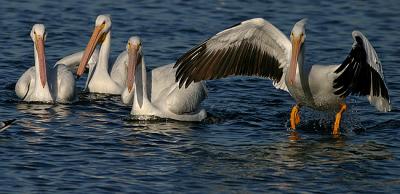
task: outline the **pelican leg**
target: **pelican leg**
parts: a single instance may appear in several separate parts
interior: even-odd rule
[[[339,135],[340,131],[339,129],[340,125],[343,112],[347,110],[347,105],[345,103],[341,103],[343,104],[340,104],[340,109],[338,113],[336,114],[335,121],[333,128],[332,134],[335,135]]]
[[[300,122],[300,118],[299,111],[300,107],[299,105],[295,105],[292,109],[291,111],[290,118],[291,129],[295,129],[297,124],[301,123]]]

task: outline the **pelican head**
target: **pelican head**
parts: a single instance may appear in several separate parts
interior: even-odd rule
[[[299,54],[302,53],[303,49],[304,42],[306,37],[305,31],[305,27],[307,22],[307,19],[302,19],[295,24],[291,32],[290,39],[292,46],[292,52],[290,65],[290,69],[289,80],[290,84],[293,84],[296,75],[297,65],[303,63],[301,60],[299,63]],[[303,60],[303,58],[300,59]]]
[[[136,68],[141,62],[142,56],[142,43],[140,38],[136,36],[133,36],[129,38],[126,48],[128,55],[127,80],[128,93],[129,92],[131,92],[135,78]]]
[[[82,58],[79,66],[76,73],[79,78],[83,73],[87,64],[93,53],[97,45],[102,43],[104,40],[107,34],[110,32],[111,28],[111,16],[109,15],[99,15],[96,20],[94,29],[88,44],[87,45]]]
[[[103,33],[108,33],[110,31],[112,22],[111,21],[111,15],[105,14],[103,15],[99,15],[96,19],[95,25],[96,27],[99,26],[104,25],[102,29],[102,33],[105,34]]]
[[[34,43],[34,47],[36,56],[35,57],[37,61],[38,65],[36,68],[39,68],[40,80],[42,87],[44,88],[46,84],[47,80],[46,70],[45,53],[44,43],[46,39],[47,35],[45,27],[43,24],[34,24],[32,28],[30,35]]]

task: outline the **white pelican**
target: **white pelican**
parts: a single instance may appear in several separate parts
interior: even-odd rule
[[[264,19],[254,18],[240,23],[217,34],[180,57],[175,65],[177,69],[176,78],[182,87],[183,83],[187,86],[194,81],[217,79],[233,75],[259,76],[271,79],[275,88],[287,91],[295,99],[296,104],[292,109],[290,118],[291,128],[295,129],[296,125],[300,122],[299,109],[304,106],[323,111],[337,111],[332,133],[338,135],[342,114],[346,109],[345,99],[349,94],[367,96],[370,103],[374,105],[379,111],[386,112],[391,110],[389,94],[385,83],[381,64],[373,47],[364,35],[357,30],[352,33],[354,43],[351,51],[342,64],[325,66],[317,65],[303,67],[305,46],[304,42],[306,37],[305,31],[306,19],[301,20],[294,25],[289,40],[281,31]]]
[[[65,103],[73,101],[75,98],[75,80],[72,74],[63,64],[57,65],[53,68],[49,69],[46,64],[45,59],[45,50],[44,46],[47,34],[45,30],[45,26],[42,24],[35,24],[32,29],[30,35],[34,43],[34,51],[35,65],[27,70],[20,78],[16,84],[15,89],[16,95],[24,101],[33,102],[44,102],[49,103],[58,102]]]
[[[111,71],[111,77],[108,71],[108,61],[110,52],[111,38],[111,17],[108,15],[99,15],[96,20],[95,24],[95,28],[85,50],[76,73],[79,78],[84,72],[85,68],[93,54],[97,45],[101,45],[100,46],[97,63],[93,67],[89,72],[86,90],[92,93],[116,94],[120,95],[125,87],[126,77],[127,77],[126,70],[122,67],[124,67],[123,60],[118,60],[123,57],[127,54],[122,52],[114,64]]]
[[[139,37],[131,37],[128,41],[126,51],[128,53],[127,68],[127,73],[126,87],[122,95],[122,101],[127,104],[133,104],[131,114],[138,116],[155,116],[163,118],[168,118],[181,121],[202,121],[207,115],[205,110],[199,108],[200,104],[207,96],[207,90],[203,82],[195,83],[186,88],[179,88],[179,84],[175,82],[175,75],[176,71],[173,67],[174,64],[165,65],[157,68],[147,73],[143,54],[141,41]]]

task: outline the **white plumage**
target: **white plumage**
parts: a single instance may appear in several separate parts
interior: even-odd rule
[[[180,84],[187,87],[193,82],[204,80],[216,79],[234,75],[259,76],[272,79],[275,87],[289,92],[296,102],[291,114],[291,128],[295,128],[300,120],[298,112],[301,105],[324,111],[339,111],[336,117],[333,133],[338,135],[341,115],[346,109],[345,97],[351,94],[368,96],[369,101],[380,111],[391,111],[390,100],[384,79],[380,62],[374,49],[368,40],[361,32],[353,31],[354,44],[350,54],[341,65],[322,65],[304,66],[305,31],[306,19],[301,20],[294,25],[289,40],[281,31],[264,19],[256,18],[239,23],[219,33],[192,49],[181,57],[175,65],[177,69],[176,77]]]
[[[86,66],[92,57],[98,63],[93,63],[93,66],[89,65],[89,73],[86,84],[85,90],[92,93],[99,93],[119,95],[122,93],[125,86],[124,83],[126,80],[126,70],[123,68],[124,64],[122,64],[123,60],[117,60],[125,54],[122,52],[114,64],[113,64],[111,72],[109,74],[109,68],[108,63],[110,51],[111,39],[111,17],[108,15],[99,15],[96,20],[95,28],[88,44],[84,52],[78,68],[76,73],[79,77],[83,74]],[[98,57],[93,57],[97,53],[96,45],[100,45],[98,52]]]
[[[182,121],[202,121],[207,115],[205,110],[200,108],[200,103],[207,97],[207,89],[203,82],[200,82],[193,84],[186,88],[179,88],[179,84],[175,82],[175,75],[176,71],[173,67],[174,64],[165,65],[148,72],[146,71],[146,67],[142,51],[141,40],[137,37],[131,37],[128,42],[127,46],[126,67],[128,73],[127,78],[126,87],[122,95],[122,100],[124,103],[133,105],[131,113],[132,115],[141,116],[154,116]]]
[[[75,100],[75,80],[72,73],[63,64],[59,64],[52,68],[48,68],[45,62],[44,44],[46,37],[45,25],[39,24],[35,24],[32,29],[31,36],[34,43],[35,65],[27,70],[20,78],[16,84],[15,91],[18,97],[24,101],[33,102],[41,102],[52,103],[56,102],[67,103]]]

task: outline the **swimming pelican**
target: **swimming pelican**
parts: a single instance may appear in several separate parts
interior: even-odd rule
[[[111,38],[111,17],[108,15],[99,15],[96,20],[95,24],[95,28],[85,50],[76,73],[79,78],[83,74],[87,64],[89,60],[92,56],[95,51],[96,46],[100,45],[97,64],[96,62],[93,67],[89,72],[87,83],[87,91],[93,93],[117,94],[120,95],[124,89],[127,75],[126,71],[123,67],[123,60],[118,60],[123,57],[127,55],[122,52],[114,64],[111,71],[111,77],[108,71],[108,61],[110,52]]]
[[[30,35],[34,43],[34,51],[35,65],[27,70],[19,79],[15,87],[15,91],[18,97],[25,101],[32,102],[45,102],[49,103],[58,102],[65,103],[73,101],[75,98],[75,80],[72,74],[64,65],[60,64],[51,69],[48,68],[45,61],[45,42],[47,35],[44,24],[35,24],[32,29]]]
[[[138,116],[155,116],[163,118],[168,118],[181,121],[202,121],[207,115],[205,110],[199,108],[200,104],[207,96],[207,89],[203,82],[199,82],[192,84],[186,88],[179,88],[179,84],[175,82],[175,75],[176,71],[173,67],[174,64],[165,65],[157,68],[149,72],[146,71],[146,66],[143,55],[141,39],[138,37],[131,37],[128,41],[126,48],[128,59],[126,64],[127,74],[126,87],[122,95],[122,101],[127,104],[133,104],[131,114]]]
[[[259,76],[271,79],[275,88],[287,91],[295,99],[296,104],[292,109],[290,117],[290,127],[294,130],[300,121],[299,108],[304,106],[323,111],[336,111],[336,116],[332,132],[332,134],[340,134],[339,128],[343,112],[347,109],[345,99],[349,94],[367,96],[370,103],[374,105],[379,111],[386,112],[391,110],[389,94],[385,83],[381,64],[374,49],[366,37],[359,30],[352,33],[354,41],[351,51],[342,64],[325,66],[317,65],[303,67],[304,61],[305,40],[306,36],[305,31],[306,19],[301,20],[295,24],[291,32],[290,40],[278,29],[266,20],[259,18],[255,18],[240,23],[217,34],[180,57],[175,65],[177,68],[176,79],[183,85],[187,86],[194,81],[217,79],[233,75]]]

